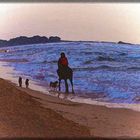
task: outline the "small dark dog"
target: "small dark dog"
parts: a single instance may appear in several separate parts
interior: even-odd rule
[[[50,87],[56,91],[58,87],[58,81],[54,81],[56,82],[50,82]]]

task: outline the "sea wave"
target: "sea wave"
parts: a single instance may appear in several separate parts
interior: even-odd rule
[[[109,56],[98,56],[97,59],[99,61],[117,61],[115,59]]]
[[[140,71],[140,67],[130,67],[124,66],[120,67],[116,67],[105,65],[101,65],[103,66],[92,67],[88,67],[82,68],[84,67],[73,68],[74,71],[89,71],[102,70],[115,71]]]
[[[125,67],[115,67],[106,65],[102,65],[102,66],[93,67],[89,67],[83,68],[84,67],[78,68],[73,68],[74,71],[89,71],[100,70],[104,70],[117,71],[124,71],[128,69],[128,68],[124,66]]]

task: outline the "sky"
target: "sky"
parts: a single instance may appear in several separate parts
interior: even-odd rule
[[[32,36],[36,35],[47,36],[47,37],[52,36],[57,36],[62,37],[60,38],[64,40],[68,40],[101,41],[111,41],[116,42],[120,41],[135,43],[140,43],[140,3],[0,3],[0,39],[4,39],[8,40],[15,37],[20,36]]]

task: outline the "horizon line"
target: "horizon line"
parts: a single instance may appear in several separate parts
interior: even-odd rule
[[[25,36],[27,35],[22,35],[18,36],[12,37],[8,39],[1,39],[0,37],[0,42],[1,40],[6,41],[10,41],[10,39],[14,39],[20,37],[26,37],[30,38],[35,36],[44,37],[48,38],[49,40],[49,37],[59,37],[61,40],[62,43],[63,41],[66,42],[104,42],[113,43],[117,43],[121,42],[125,44],[131,44],[136,45],[140,45],[140,43],[134,43],[121,40],[116,41],[106,40],[80,40],[82,39],[78,40],[69,40],[65,39],[67,40],[61,38],[60,36],[55,35],[51,35],[47,37],[46,35],[35,35],[27,36],[29,35]]]

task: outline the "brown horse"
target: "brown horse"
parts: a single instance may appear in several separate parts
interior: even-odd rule
[[[69,89],[67,80],[68,78],[70,82],[72,87],[72,93],[74,93],[73,84],[73,73],[72,69],[68,67],[69,68],[63,69],[59,69],[58,68],[57,73],[59,77],[59,91],[61,91],[61,80],[64,80],[65,82],[65,92],[68,93],[69,91]]]

